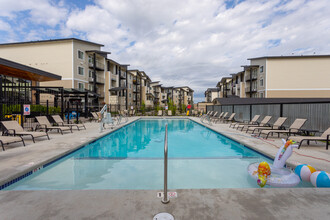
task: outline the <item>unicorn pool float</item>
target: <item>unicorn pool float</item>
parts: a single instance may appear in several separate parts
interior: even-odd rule
[[[276,155],[276,156],[272,165],[270,165],[266,162],[257,163],[253,163],[248,166],[248,172],[250,176],[257,180],[257,182],[260,187],[264,187],[266,184],[271,186],[278,187],[293,187],[300,183],[300,177],[289,169],[284,167],[287,159],[292,155],[293,148],[297,148],[299,145],[293,145],[294,143],[292,140],[286,141],[282,139],[283,145],[279,150]]]

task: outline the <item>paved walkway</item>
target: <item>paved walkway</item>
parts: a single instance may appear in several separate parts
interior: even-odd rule
[[[178,198],[172,199],[170,203],[166,205],[162,204],[157,196],[157,191],[133,190],[81,190],[59,191],[0,191],[0,219],[151,219],[157,213],[166,211],[174,215],[175,219],[304,219],[327,219],[330,214],[329,208],[330,189],[307,188],[293,189],[216,189],[194,190],[177,190]],[[34,145],[31,141],[27,141],[27,146],[22,148],[20,143],[7,146],[5,152],[0,152],[0,184],[23,174],[67,153],[76,149],[83,145],[111,132],[109,128],[100,133],[98,123],[86,123],[87,130],[77,131],[73,133],[62,135],[55,133],[50,133],[51,141],[39,139]],[[326,151],[324,145],[318,145],[304,146],[293,154],[288,162],[292,166],[301,163],[307,163],[319,169],[330,171],[328,159],[330,150]],[[237,131],[220,124],[210,126],[210,128],[216,130],[253,148],[260,150],[264,153],[273,157],[282,143],[277,139],[264,140],[253,138],[249,135]],[[129,118],[130,122],[139,118]]]

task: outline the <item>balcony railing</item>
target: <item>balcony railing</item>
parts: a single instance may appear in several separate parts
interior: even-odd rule
[[[120,78],[122,79],[126,79],[126,72],[122,71],[120,71]]]
[[[252,88],[250,87],[246,87],[245,90],[246,93],[253,92],[257,92],[257,88],[253,87]],[[250,88],[251,88],[251,89],[250,90]]]
[[[248,80],[252,79],[253,80],[257,80],[257,74],[252,74],[252,77],[251,75],[247,75],[245,79]]]
[[[96,79],[96,83],[103,84],[105,83],[105,79],[101,77],[98,77],[97,75]],[[93,77],[89,77],[89,82],[94,82],[94,78]]]
[[[95,65],[95,69],[100,70],[104,70],[104,64],[100,62],[97,60],[96,59]],[[94,65],[93,60],[90,60],[89,62],[89,66],[90,68],[94,68]]]

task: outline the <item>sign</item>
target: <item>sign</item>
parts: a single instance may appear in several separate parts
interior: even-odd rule
[[[168,110],[168,106],[165,106],[165,110]]]
[[[131,110],[133,110],[133,106],[131,106]]]
[[[177,192],[168,192],[167,195],[168,193],[168,198],[177,198]],[[158,192],[157,195],[158,198],[163,198],[164,196],[164,192]]]
[[[24,116],[25,115],[30,115],[30,105],[23,105]]]

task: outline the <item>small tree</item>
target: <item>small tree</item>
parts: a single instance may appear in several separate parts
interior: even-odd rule
[[[141,104],[141,109],[142,115],[145,115],[145,103],[143,100]]]
[[[168,110],[171,110],[172,111],[172,115],[175,115],[176,113],[176,105],[174,105],[174,101],[170,98],[169,99],[168,106]]]
[[[186,105],[184,104],[182,104],[181,107],[181,113],[185,113],[186,109]]]

